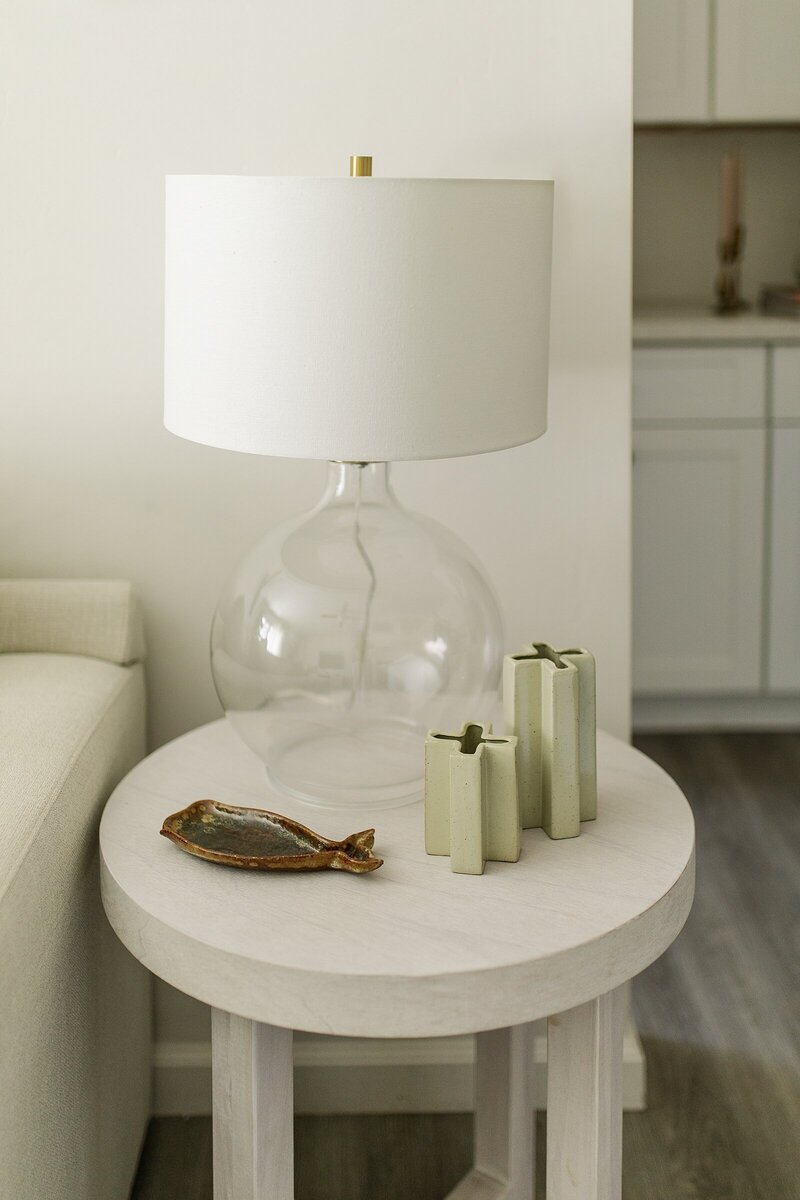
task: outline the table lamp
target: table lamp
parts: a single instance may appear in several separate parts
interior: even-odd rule
[[[212,674],[223,709],[243,740],[263,759],[272,784],[301,801],[330,806],[392,806],[422,796],[425,732],[483,714],[499,680],[503,649],[502,626],[495,594],[467,543],[426,516],[411,514],[398,504],[387,481],[391,461],[472,455],[527,443],[545,432],[552,221],[551,181],[372,178],[370,158],[351,158],[351,178],[171,176],[166,183],[165,426],[198,443],[255,454],[329,460],[329,479],[323,498],[309,513],[274,528],[237,568],[223,591],[212,626]],[[511,530],[511,515],[497,512],[497,530]]]

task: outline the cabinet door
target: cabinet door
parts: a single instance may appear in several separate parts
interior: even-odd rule
[[[800,121],[800,3],[796,0],[717,0],[716,12],[714,117],[722,121]]]
[[[761,681],[762,578],[765,469],[765,429],[700,429],[638,430],[634,436],[634,689],[641,694],[731,694],[757,691]]]
[[[778,692],[800,692],[800,428],[777,428],[772,431],[771,563],[768,679],[769,689]]]
[[[650,123],[709,120],[710,88],[709,77],[710,55],[710,0],[634,0],[634,121]]]
[[[772,377],[773,399],[773,417],[777,420],[800,420],[800,346],[781,346],[773,348],[773,368]]]

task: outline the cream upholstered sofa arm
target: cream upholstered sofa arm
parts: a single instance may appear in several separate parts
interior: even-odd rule
[[[149,1112],[151,1074],[150,987],[148,977],[117,940],[103,914],[100,896],[97,832],[103,807],[114,786],[145,754],[146,711],[141,627],[138,606],[126,581],[0,580],[0,808],[5,836],[0,841],[0,1113],[0,1199],[5,1200],[127,1200]]]
[[[0,580],[0,653],[60,653],[92,657],[124,665],[141,660],[145,652],[142,619],[138,601],[129,582],[112,580],[15,580]]]

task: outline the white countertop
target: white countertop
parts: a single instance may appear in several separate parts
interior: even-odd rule
[[[633,315],[633,344],[735,342],[800,343],[800,320],[765,315],[755,308],[735,315],[719,316],[709,307],[671,306],[635,307]]]

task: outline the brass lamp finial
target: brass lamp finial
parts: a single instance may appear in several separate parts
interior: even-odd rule
[[[355,155],[350,157],[350,177],[372,177],[372,156]]]

